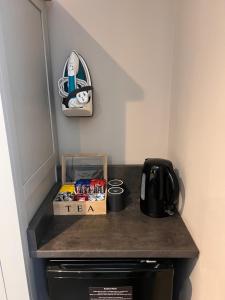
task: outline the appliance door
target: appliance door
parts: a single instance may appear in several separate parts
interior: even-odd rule
[[[50,300],[119,300],[172,300],[173,274],[173,268],[171,264],[167,263],[160,263],[155,261],[151,262],[136,260],[129,261],[123,260],[78,261],[50,261],[47,270],[48,284]]]

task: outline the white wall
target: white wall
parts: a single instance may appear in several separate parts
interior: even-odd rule
[[[146,0],[141,1],[135,0],[115,0],[111,1],[99,0],[94,1],[90,0],[56,0],[48,3],[49,31],[53,70],[54,90],[56,103],[59,146],[60,152],[74,152],[78,151],[87,152],[105,152],[109,154],[113,163],[143,163],[144,158],[151,156],[167,157],[168,147],[168,132],[173,38],[174,12],[173,1],[165,0],[150,1]],[[66,58],[72,49],[76,49],[84,56],[90,69],[94,87],[94,118],[67,118],[61,113],[60,99],[57,88],[57,82],[62,74],[62,69]]]
[[[206,1],[196,0],[185,1],[181,0],[177,5],[179,11],[175,47],[176,51],[174,59],[174,75],[171,114],[169,156],[179,170],[185,189],[185,203],[182,216],[196,242],[200,249],[200,258],[191,276],[192,290],[192,300],[225,300],[224,271],[225,247],[225,236],[224,232],[225,224],[224,212],[225,208],[225,124],[225,20],[224,16],[225,4],[223,0]],[[181,300],[190,299],[187,295],[183,294]]]

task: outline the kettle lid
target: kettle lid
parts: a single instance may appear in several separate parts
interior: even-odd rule
[[[151,166],[149,165],[165,166],[169,168],[173,168],[173,165],[171,161],[165,159],[159,158],[146,158],[144,163],[145,167],[147,165]]]

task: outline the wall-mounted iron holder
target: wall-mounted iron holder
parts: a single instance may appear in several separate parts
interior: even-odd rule
[[[63,76],[59,79],[58,83],[59,93],[62,98],[62,110],[64,114],[68,117],[87,117],[93,115],[93,89],[90,74],[86,63],[82,56],[75,51],[72,52],[66,61],[63,71]],[[72,91],[70,84],[72,83],[73,86]]]

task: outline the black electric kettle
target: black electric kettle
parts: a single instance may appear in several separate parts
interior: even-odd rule
[[[143,213],[152,217],[163,217],[173,215],[175,211],[179,193],[179,185],[177,177],[174,171],[172,163],[168,160],[162,159],[151,159],[149,158],[145,160],[142,173],[142,175],[140,205],[141,210]]]

